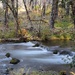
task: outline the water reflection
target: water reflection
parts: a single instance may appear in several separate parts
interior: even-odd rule
[[[74,41],[66,40],[53,40],[49,41],[46,41],[41,43],[47,46],[54,46],[67,47],[75,47],[75,42]]]

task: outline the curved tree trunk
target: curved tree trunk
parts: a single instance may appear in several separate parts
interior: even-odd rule
[[[31,30],[32,32],[33,28],[33,25],[31,21],[31,18],[30,18],[28,10],[26,4],[25,0],[23,0],[24,6],[26,11],[27,17],[31,25],[30,31]]]

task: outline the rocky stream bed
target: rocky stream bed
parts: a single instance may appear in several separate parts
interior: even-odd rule
[[[67,72],[70,71],[70,67],[68,65],[72,62],[72,58],[75,54],[75,52],[71,50],[73,48],[69,47],[62,48],[59,46],[55,46],[57,45],[51,46],[42,45],[44,44],[40,43],[37,48],[37,42],[24,42],[22,43],[4,43],[6,44],[2,43],[0,45],[0,75],[8,75],[7,73],[7,69],[10,68],[10,69],[12,68],[14,69],[25,68],[25,70],[29,69],[30,67],[30,70],[46,71],[52,70],[55,71],[66,70]],[[17,64],[14,64],[16,65],[10,63],[10,60],[13,58],[15,58],[20,60],[21,61]],[[10,57],[8,58],[4,55],[6,55],[6,53],[10,53]]]

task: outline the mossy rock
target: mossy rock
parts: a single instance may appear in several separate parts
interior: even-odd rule
[[[67,71],[60,71],[59,75],[67,75],[66,72]]]
[[[6,53],[6,55],[5,56],[9,58],[10,57],[10,53]]]
[[[32,47],[39,47],[40,45],[41,44],[37,43]]]
[[[10,64],[17,64],[21,61],[18,59],[14,58],[13,57],[11,61],[10,59]]]

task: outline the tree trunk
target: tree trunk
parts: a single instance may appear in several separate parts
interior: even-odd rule
[[[23,0],[24,6],[26,11],[27,17],[31,25],[30,31],[31,30],[33,30],[33,25],[31,21],[31,18],[30,18],[28,10],[26,4],[25,0]]]
[[[50,17],[50,28],[54,28],[55,21],[58,15],[58,0],[53,0],[52,5],[52,9]]]
[[[8,28],[8,6],[5,2],[5,27]],[[8,0],[7,1],[8,3]]]
[[[62,8],[65,8],[65,0],[62,0],[61,3]]]
[[[37,1],[38,0],[34,0],[34,5],[36,11]]]
[[[74,26],[74,30],[75,28],[75,0],[72,0],[71,4],[72,10],[72,15]]]
[[[16,21],[16,25],[17,23],[16,27],[16,31],[18,34],[19,27],[18,16],[18,0],[16,0],[16,12],[15,13],[16,17],[15,15]]]
[[[70,3],[68,2],[67,1],[66,8],[66,15],[69,16],[70,7]]]
[[[15,1],[13,0],[11,0],[12,10],[13,8],[13,14],[15,14]]]
[[[31,10],[34,8],[33,4],[34,0],[30,0],[30,4]]]
[[[42,16],[45,16],[46,8],[46,1],[44,0],[43,2],[43,6],[42,11],[43,9]]]

